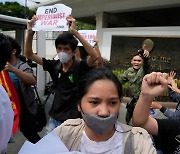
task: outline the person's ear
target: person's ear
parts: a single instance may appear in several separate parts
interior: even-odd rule
[[[74,50],[73,52],[72,50],[72,55],[75,56],[76,50]]]
[[[78,111],[81,112],[81,108],[79,103],[78,106]]]
[[[131,59],[131,64],[133,64],[133,59]]]
[[[17,50],[15,49],[13,49],[12,52],[13,55],[15,55]]]

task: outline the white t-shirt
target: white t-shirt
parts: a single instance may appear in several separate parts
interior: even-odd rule
[[[3,153],[5,153],[7,146],[9,140],[12,133],[12,129],[13,123],[14,115],[11,105],[10,100],[6,92],[2,86],[1,84],[0,87],[0,154]]]
[[[115,125],[116,129],[115,133],[114,134],[111,138],[106,141],[98,142],[93,141],[89,139],[84,131],[81,139],[81,143],[80,148],[82,153],[89,154],[121,154],[122,152],[123,133],[120,132],[122,132],[122,128],[118,125]]]

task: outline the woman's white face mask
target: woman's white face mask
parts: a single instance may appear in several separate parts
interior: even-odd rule
[[[67,63],[72,57],[72,53],[70,54],[64,53],[66,52],[60,51],[62,52],[58,53],[59,60],[63,63]]]

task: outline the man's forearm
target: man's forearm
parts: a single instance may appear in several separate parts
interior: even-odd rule
[[[31,55],[33,54],[32,47],[33,33],[35,33],[31,31],[27,31],[27,35],[24,48],[24,52],[25,56],[29,59],[31,59]]]
[[[174,91],[170,89],[168,90],[170,90],[169,95],[172,100],[176,102],[179,102],[180,100],[180,94],[179,94]]]
[[[147,96],[141,93],[138,100],[133,113],[133,125],[138,126],[142,126],[146,124],[148,120],[149,116],[149,112],[151,104],[153,100],[153,98],[149,96]]]
[[[13,73],[17,75],[25,84],[30,85],[35,85],[36,84],[36,80],[35,77],[27,73],[22,71],[22,70],[15,68],[14,69]]]
[[[174,90],[176,93],[180,94],[180,89],[176,88]]]
[[[170,109],[167,108],[163,114],[170,119],[176,119],[180,120],[180,110],[176,110]]]
[[[143,60],[143,70],[145,75],[149,73],[150,72],[150,68],[149,59],[148,57],[144,57]]]
[[[87,52],[91,57],[94,61],[98,58],[98,55],[94,48],[83,38],[77,30],[73,32],[73,35],[80,41]]]

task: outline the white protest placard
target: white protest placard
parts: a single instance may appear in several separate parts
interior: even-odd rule
[[[19,154],[59,154],[68,153],[69,151],[60,138],[55,131],[52,131],[49,133],[40,140],[35,144],[33,144],[28,141],[25,142],[18,153]]]
[[[36,22],[33,28],[32,27],[33,31],[67,31],[68,29],[68,27],[66,17],[70,15],[72,11],[73,10],[69,7],[63,4],[54,4],[56,5],[48,6],[43,6],[38,8],[36,14],[38,20]]]
[[[89,42],[93,47],[95,43],[94,40],[95,36],[96,38],[97,30],[80,30],[77,32],[79,32],[81,36],[83,36],[86,41]],[[79,46],[83,46],[79,40],[78,45]]]

